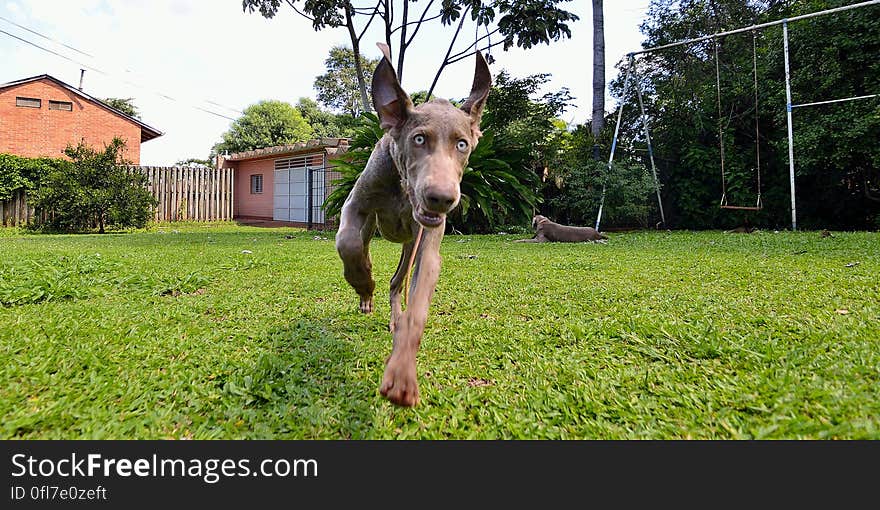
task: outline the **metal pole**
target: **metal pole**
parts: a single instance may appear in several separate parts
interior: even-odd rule
[[[787,106],[788,153],[790,177],[791,208],[792,226],[792,232],[797,230],[795,190],[794,150],[792,112],[792,104],[790,80],[789,48],[788,29],[787,20],[783,20],[784,58]]]
[[[655,164],[652,145],[648,125],[648,118],[645,109],[643,99],[641,82],[637,82],[636,87],[641,114],[641,119],[647,143],[649,158],[653,175],[661,219],[663,225],[666,226],[665,216],[660,193],[660,187]]]
[[[761,29],[789,22],[855,9],[875,5],[880,5],[880,0],[871,0],[859,3],[816,12],[766,23],[753,25],[738,29],[722,32],[707,36],[682,41],[645,49],[631,53],[631,55],[637,55],[650,52],[698,42],[757,29]]]
[[[314,204],[313,175],[314,170],[307,165],[306,167],[307,173],[307,186],[308,192],[307,205],[308,209],[307,214],[307,229],[312,231],[313,225],[313,210]]]
[[[623,92],[621,98],[621,103],[619,108],[618,117],[612,142],[612,145],[607,167],[608,172],[610,172],[616,148],[622,118],[622,114],[631,77],[632,77],[634,65],[634,58],[632,53],[629,56],[628,70],[625,79]],[[605,200],[607,179],[607,175],[603,182],[600,202],[595,225],[595,229],[599,230],[600,223]]]

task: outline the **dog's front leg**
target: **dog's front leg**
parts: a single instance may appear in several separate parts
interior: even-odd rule
[[[514,242],[538,243],[543,242],[548,242],[547,238],[542,235],[539,235],[529,239],[525,239],[515,240]]]
[[[415,260],[415,267],[406,310],[398,315],[393,327],[393,350],[387,361],[380,392],[384,396],[397,405],[408,406],[416,405],[419,400],[419,394],[416,369],[416,358],[427,319],[428,310],[439,276],[441,261],[439,250],[443,234],[442,228],[425,230]]]
[[[345,278],[358,294],[360,299],[359,310],[363,313],[373,313],[373,295],[375,283],[372,277],[372,264],[369,251],[369,245],[376,228],[376,221],[375,214],[361,213],[353,203],[349,204],[351,196],[342,210],[339,230],[336,236],[336,246],[343,263]]]

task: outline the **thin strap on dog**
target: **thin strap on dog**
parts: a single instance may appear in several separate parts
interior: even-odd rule
[[[404,295],[404,302],[407,308],[409,307],[409,303],[408,299],[409,295],[408,291],[410,282],[410,277],[416,255],[418,251],[423,234],[424,227],[420,225],[419,229],[409,261],[406,274],[403,291]]]

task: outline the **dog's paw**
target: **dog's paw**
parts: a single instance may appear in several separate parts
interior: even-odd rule
[[[360,300],[359,309],[361,313],[367,314],[371,314],[373,311],[373,302],[372,297],[361,297]]]
[[[382,383],[379,389],[380,393],[386,398],[393,403],[400,406],[411,407],[419,404],[419,391],[415,367],[414,363],[406,365],[396,362],[392,356],[389,360],[385,370]]]

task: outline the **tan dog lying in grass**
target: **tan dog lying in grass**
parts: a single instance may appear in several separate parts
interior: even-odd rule
[[[518,240],[516,242],[592,242],[609,239],[603,234],[591,227],[581,227],[561,225],[550,220],[542,215],[537,215],[533,217],[532,225],[536,232],[535,238]]]

